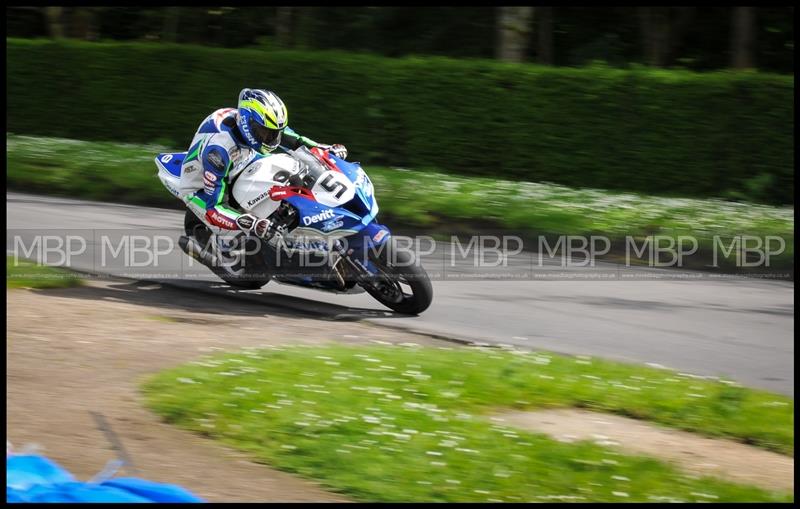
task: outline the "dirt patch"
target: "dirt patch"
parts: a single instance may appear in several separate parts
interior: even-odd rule
[[[627,452],[652,456],[666,460],[687,471],[702,475],[710,475],[775,490],[794,490],[794,467],[793,458],[729,440],[706,438],[692,433],[665,428],[646,422],[614,415],[573,409],[555,409],[542,411],[517,411],[494,415],[493,420],[529,431],[548,434],[561,441],[591,440],[601,445],[618,447]]]
[[[89,282],[85,287],[54,290],[7,290],[7,438],[17,449],[27,444],[40,444],[41,452],[64,466],[80,479],[87,480],[118,456],[90,413],[101,413],[127,450],[139,475],[150,480],[179,484],[211,502],[336,502],[347,501],[347,497],[328,491],[316,483],[252,462],[245,454],[166,424],[143,406],[137,385],[145,376],[218,350],[285,344],[320,344],[333,341],[358,344],[379,341],[390,343],[414,342],[423,345],[453,345],[428,338],[365,324],[294,317],[257,304],[166,287],[157,284],[107,280]]]

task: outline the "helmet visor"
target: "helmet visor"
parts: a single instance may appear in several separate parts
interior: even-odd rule
[[[282,130],[275,129],[271,129],[260,124],[251,118],[249,121],[249,127],[251,132],[257,141],[271,149],[275,148],[280,144]]]

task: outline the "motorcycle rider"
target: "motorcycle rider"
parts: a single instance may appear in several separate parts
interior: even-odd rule
[[[298,134],[288,127],[288,114],[285,104],[274,92],[268,90],[244,88],[239,95],[237,108],[224,108],[216,110],[205,118],[196,132],[181,168],[181,175],[178,189],[184,202],[210,230],[216,233],[242,232],[268,239],[282,226],[266,218],[258,218],[253,215],[235,210],[229,204],[229,193],[232,180],[250,163],[258,157],[267,157],[278,148],[296,149],[302,146],[328,149],[341,158],[347,158],[347,149],[341,144],[327,145],[321,144]]]

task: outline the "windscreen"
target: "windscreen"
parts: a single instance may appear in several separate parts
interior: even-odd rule
[[[310,151],[307,147],[302,146],[296,150],[287,150],[288,153],[297,159],[300,163],[300,170],[292,178],[292,185],[299,185],[310,189],[316,183],[317,179],[328,170]]]

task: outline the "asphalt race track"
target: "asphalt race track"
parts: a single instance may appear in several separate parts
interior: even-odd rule
[[[524,252],[510,258],[507,266],[494,269],[477,268],[469,255],[451,263],[451,244],[442,243],[422,260],[435,285],[433,305],[419,317],[396,315],[366,294],[340,295],[273,283],[257,291],[235,291],[180,251],[176,242],[184,219],[181,211],[7,193],[7,251],[41,260],[44,255],[48,264],[67,264],[73,268],[95,273],[154,280],[198,290],[186,295],[202,299],[204,292],[227,293],[233,298],[246,298],[322,319],[363,320],[459,340],[510,345],[626,361],[657,364],[691,374],[729,377],[745,385],[772,390],[793,396],[794,363],[794,282],[788,281],[712,275],[704,272],[628,267],[624,265],[598,262],[595,267],[562,267],[560,258],[544,257],[540,265],[538,253]],[[156,248],[158,268],[130,268],[136,257],[124,260],[128,253],[118,242],[123,234],[160,235],[151,246]],[[50,235],[53,242],[73,236],[88,239],[85,251],[79,254],[80,240],[68,260],[55,251],[36,250],[49,245],[46,240],[35,241],[41,235]],[[170,250],[169,239],[176,241]],[[137,253],[147,259],[147,252]]]

